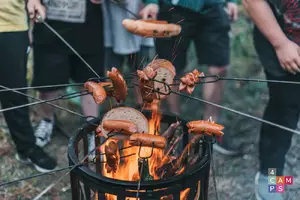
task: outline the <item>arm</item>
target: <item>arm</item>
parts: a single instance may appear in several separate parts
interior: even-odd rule
[[[275,49],[277,57],[281,66],[284,70],[289,72],[293,74],[300,73],[300,49],[298,45],[292,41],[287,38],[277,21],[268,3],[264,0],[242,0],[246,10],[258,28]]]
[[[243,4],[247,12],[252,19],[252,20],[273,46],[275,49],[277,48],[288,41],[288,39],[282,30],[277,21],[270,7],[266,1],[264,0],[243,0]]]

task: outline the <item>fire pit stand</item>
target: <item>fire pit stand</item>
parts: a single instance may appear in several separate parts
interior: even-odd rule
[[[111,194],[117,196],[110,199],[119,200],[136,199],[137,192],[139,192],[139,200],[163,200],[165,199],[180,200],[180,193],[189,187],[190,189],[188,196],[183,199],[192,200],[208,200],[208,195],[209,175],[211,155],[211,142],[203,142],[200,150],[203,151],[201,158],[195,165],[180,175],[173,176],[165,180],[159,180],[141,181],[139,191],[137,191],[138,181],[123,181],[109,178],[104,176],[100,173],[97,173],[91,169],[88,165],[81,165],[72,170],[70,174],[72,194],[72,200],[79,200],[84,199],[88,200],[91,199],[91,192],[95,193],[95,199],[104,200],[106,199],[105,194]],[[99,124],[100,120],[101,119],[98,118],[91,120],[91,123],[85,123],[82,127],[78,129],[74,136],[70,139],[68,147],[68,157],[70,166],[80,163],[79,153],[84,153],[84,156],[88,154],[88,150],[87,135],[93,132],[96,128],[93,124]],[[182,122],[183,137],[182,141],[182,150],[188,142],[189,138],[185,121],[175,116],[167,115],[163,115],[161,123],[171,124],[177,119]],[[96,167],[96,171],[99,171],[100,163]],[[150,113],[144,113],[146,117]],[[100,142],[96,140],[96,145]]]

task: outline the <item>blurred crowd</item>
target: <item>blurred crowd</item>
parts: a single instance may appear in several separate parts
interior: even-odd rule
[[[226,76],[230,63],[230,36],[231,24],[238,19],[238,7],[235,0],[192,0],[41,0],[30,0],[26,1],[12,0],[5,0],[0,2],[0,84],[3,89],[26,87],[28,47],[33,49],[33,78],[31,86],[42,86],[62,84],[68,84],[70,80],[79,83],[85,82],[90,78],[94,78],[96,73],[101,77],[105,76],[106,70],[116,66],[121,72],[126,64],[133,71],[146,65],[155,57],[170,60],[176,68],[176,76],[180,77],[186,73],[187,57],[187,51],[192,41],[195,45],[198,64],[208,66],[207,75],[215,75]],[[297,37],[289,32],[295,27],[283,23],[283,14],[289,10],[276,1],[252,0],[244,0],[244,6],[256,25],[253,34],[256,49],[265,71],[267,79],[299,81],[300,62],[299,49]],[[46,172],[55,169],[58,163],[53,158],[44,152],[43,147],[51,142],[52,133],[56,123],[56,118],[53,105],[42,104],[39,113],[43,118],[34,130],[31,124],[28,106],[3,112],[6,121],[17,150],[16,159],[25,163],[31,163],[39,172]],[[278,194],[270,193],[264,189],[268,182],[268,168],[277,168],[277,175],[283,175],[284,157],[291,144],[292,133],[263,123],[260,135],[260,169],[256,176],[257,198],[276,200],[282,197]],[[299,116],[300,104],[299,92],[293,92],[300,89],[298,85],[274,84],[268,84],[270,98],[264,115],[264,119],[295,130]],[[154,19],[163,20],[181,25],[182,31],[179,36],[168,38],[144,38],[130,33],[122,26],[122,20],[130,18],[134,20],[136,16],[146,19]],[[204,100],[221,105],[224,91],[224,81],[204,85],[202,94]],[[26,96],[10,91],[0,93],[2,109],[28,104],[29,100]],[[91,95],[80,96],[82,112],[86,116],[99,117],[99,107],[94,101]],[[37,89],[40,100],[52,99],[65,93],[65,87],[44,87]],[[214,144],[214,150],[229,156],[234,156],[242,153],[237,149],[232,149],[229,140],[223,139]],[[209,119],[218,122],[220,110],[215,106],[205,105],[203,113],[203,119]],[[41,19],[45,21],[67,41],[82,57],[92,68],[92,70],[43,23],[39,23]],[[170,111],[176,114],[180,114],[180,102],[177,96],[171,94],[167,99]],[[93,136],[90,140],[90,150],[94,149]],[[230,137],[230,133],[225,133],[224,137]],[[273,150],[274,145],[279,149]],[[138,99],[138,104],[143,103]]]

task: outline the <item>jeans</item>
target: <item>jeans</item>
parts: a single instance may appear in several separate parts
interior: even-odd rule
[[[300,85],[292,84],[272,83],[268,83],[269,95],[269,100],[266,107],[264,114],[263,119],[292,129],[296,129],[300,111]],[[276,176],[283,176],[283,171],[285,160],[285,156],[291,145],[291,141],[293,133],[267,124],[263,123],[261,129],[259,146],[260,172],[267,176],[268,174],[268,168],[277,168]],[[268,80],[296,81],[300,83],[300,75],[289,75],[278,77],[273,76],[266,74]]]
[[[28,35],[28,31],[22,32],[1,32],[0,35],[0,89],[4,89],[1,86],[10,87],[8,88],[27,87],[26,73],[27,75],[27,49],[29,44]],[[29,115],[29,107],[25,107],[3,112],[6,122],[13,140],[19,153],[26,153],[30,148],[34,147],[35,143],[35,139],[34,134],[30,120]],[[21,95],[16,93],[7,91],[8,92],[0,92],[0,101],[3,109],[11,107],[25,104],[29,104],[27,97]],[[26,90],[22,90],[21,92],[26,93]]]

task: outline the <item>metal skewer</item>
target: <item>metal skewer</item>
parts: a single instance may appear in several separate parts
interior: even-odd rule
[[[39,22],[42,23],[58,37],[62,42],[70,48],[73,52],[87,67],[100,79],[100,77],[96,71],[89,65],[85,59],[80,56],[80,55],[68,42],[55,30],[46,22],[43,19],[39,14],[36,19],[38,23]]]
[[[37,200],[39,199],[45,194],[59,182],[74,169],[79,166],[82,165],[82,164],[88,157],[89,156],[98,148],[106,142],[109,138],[113,136],[113,134],[111,135],[110,136],[111,132],[109,132],[108,135],[109,135],[108,138],[104,139],[102,143],[97,146],[84,157],[80,162],[75,165],[70,169],[62,176],[51,184],[44,190],[36,196],[33,200]]]

